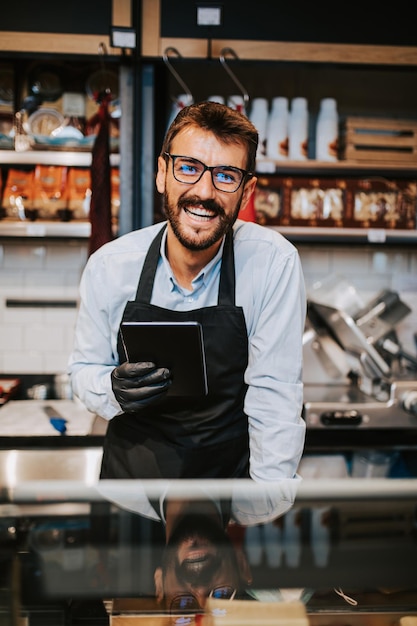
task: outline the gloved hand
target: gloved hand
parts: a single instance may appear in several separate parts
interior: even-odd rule
[[[116,398],[124,412],[129,413],[138,411],[152,403],[162,398],[166,393],[172,382],[170,371],[168,368],[157,368],[155,364],[151,362],[139,362],[133,363],[125,362],[113,370],[111,374],[112,389]]]

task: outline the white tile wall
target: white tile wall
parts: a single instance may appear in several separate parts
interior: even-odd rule
[[[59,242],[46,242],[42,244],[30,241],[21,243],[3,243],[0,248],[0,374],[54,374],[66,371],[68,356],[71,350],[76,314],[76,308],[48,306],[31,306],[20,308],[6,306],[7,299],[51,301],[60,300],[67,302],[78,303],[78,286],[81,274],[87,258],[88,241],[63,240]]]
[[[63,241],[58,243],[10,242],[0,244],[0,374],[53,374],[65,371],[71,347],[76,315],[76,308],[57,308],[48,306],[23,308],[6,307],[6,299],[66,300],[77,301],[79,280],[87,258],[88,241]],[[399,292],[402,299],[412,308],[412,312],[397,328],[404,348],[415,354],[414,335],[417,330],[417,251],[411,248],[398,249],[378,248],[369,249],[358,247],[335,245],[304,245],[298,245],[308,290],[316,281],[335,273],[344,276],[366,298],[371,297],[385,287]]]

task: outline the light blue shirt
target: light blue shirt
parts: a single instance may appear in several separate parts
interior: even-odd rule
[[[236,283],[236,305],[243,308],[248,334],[248,364],[244,379],[248,387],[244,407],[249,423],[250,457],[250,477],[259,482],[294,477],[303,451],[306,424],[301,416],[303,399],[302,370],[302,341],[306,312],[306,294],[300,259],[296,248],[278,232],[256,224],[239,220],[234,224],[234,244]],[[122,412],[111,388],[111,372],[118,363],[117,336],[126,301],[134,300],[146,253],[162,224],[155,225],[129,233],[103,246],[89,258],[80,282],[80,300],[73,350],[69,360],[69,369],[74,393],[89,410],[109,420]],[[165,255],[165,233],[161,246],[161,255],[156,273],[151,303],[160,307],[183,311],[215,305],[217,301],[222,249],[196,277],[191,291],[184,290],[177,283]]]

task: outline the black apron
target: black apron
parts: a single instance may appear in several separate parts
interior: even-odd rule
[[[110,420],[104,444],[100,478],[248,478],[249,449],[248,421],[243,409],[247,385],[243,382],[248,360],[248,342],[246,325],[242,308],[235,306],[235,274],[232,230],[226,235],[222,261],[217,305],[189,311],[174,311],[150,304],[154,280],[159,258],[164,226],[153,240],[147,254],[139,282],[135,301],[128,301],[121,321],[197,321],[202,324],[206,356],[209,393],[199,398],[182,397],[168,397],[153,406],[145,407],[136,413],[123,414]],[[126,361],[119,330],[118,349],[120,362]]]

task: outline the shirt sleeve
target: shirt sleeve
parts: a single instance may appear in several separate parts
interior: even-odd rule
[[[260,482],[294,477],[304,448],[305,432],[305,423],[302,417],[303,394],[302,371],[303,348],[302,343],[306,313],[306,294],[300,259],[297,250],[287,241],[278,240],[277,245],[272,247],[267,256],[251,259],[254,268],[251,274],[253,283],[253,293],[257,295],[248,335],[249,358],[245,378],[248,388],[245,400],[245,411],[248,416],[250,445],[250,475],[253,480]]]
[[[117,346],[116,319],[121,313],[115,303],[111,311],[108,305],[108,298],[112,299],[106,280],[105,256],[99,254],[90,258],[83,273],[80,283],[80,302],[75,331],[73,351],[69,358],[68,371],[70,375],[73,392],[89,410],[108,420],[121,413],[121,408],[114,396],[111,384],[111,372],[118,363]]]
[[[236,481],[232,491],[232,515],[234,520],[239,524],[243,526],[251,526],[270,522],[285,514],[294,504],[298,488],[302,478],[298,474],[291,478],[285,478],[260,484],[256,484],[256,489],[249,490],[247,481]]]

